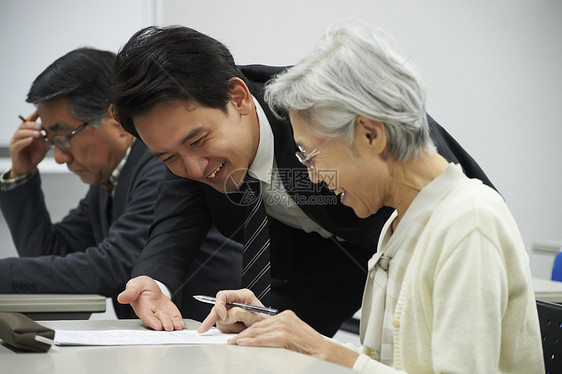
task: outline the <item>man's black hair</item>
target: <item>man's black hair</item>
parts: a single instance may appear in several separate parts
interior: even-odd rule
[[[176,100],[181,100],[188,104],[194,103],[225,111],[233,86],[228,80],[233,77],[245,78],[234,62],[232,55],[226,46],[214,39],[195,30],[182,26],[156,27],[152,26],[143,29],[135,33],[117,54],[115,65],[116,84],[113,90],[113,102],[116,116],[125,130],[138,137],[131,117],[147,113],[158,103]]]

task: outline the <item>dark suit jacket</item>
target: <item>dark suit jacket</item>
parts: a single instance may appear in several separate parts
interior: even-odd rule
[[[116,298],[130,278],[131,270],[147,240],[149,227],[153,219],[158,183],[163,179],[165,167],[163,163],[153,158],[142,141],[136,141],[122,170],[112,198],[101,185],[92,185],[79,205],[58,223],[52,224],[44,202],[39,172],[26,183],[11,190],[0,193],[0,206],[7,222],[20,257],[0,260],[0,293],[94,293],[114,298],[114,305],[118,318],[135,318],[131,306],[118,304]],[[214,292],[223,288],[240,286],[239,276],[230,269],[233,261],[241,262],[240,245],[229,240],[224,251],[210,261],[206,271],[197,273],[191,284],[202,283],[206,292]],[[212,230],[200,253],[194,262],[194,267],[205,261],[225,240],[216,230]],[[205,316],[207,309],[183,311],[191,318],[201,318]],[[190,295],[194,289],[188,289]]]
[[[293,139],[292,130],[288,122],[278,120],[270,111],[263,99],[263,83],[281,69],[254,65],[241,68],[249,81],[249,87],[268,117],[274,136],[274,149],[275,159],[287,191],[311,219],[339,238],[324,239],[320,235],[291,228],[277,221],[270,224],[272,289],[271,305],[279,309],[292,309],[301,318],[323,334],[331,336],[336,332],[342,322],[351,317],[360,306],[367,272],[366,267],[368,260],[376,250],[377,240],[383,225],[393,211],[387,208],[366,219],[357,218],[351,209],[334,200],[334,195],[323,185],[315,185],[308,181],[306,168],[295,158],[296,146]],[[245,209],[233,203],[237,198],[235,194],[225,195],[203,184],[191,180],[179,178],[168,172],[165,181],[161,184],[149,241],[133,271],[134,275],[146,274],[159,280],[174,290],[188,275],[187,271],[193,258],[198,251],[208,226],[213,222],[224,235],[240,242],[243,236],[242,223],[245,217]],[[469,177],[478,178],[489,184],[489,180],[473,159],[457,144],[451,136],[432,119],[428,116],[432,136],[440,153],[450,161],[460,163]]]

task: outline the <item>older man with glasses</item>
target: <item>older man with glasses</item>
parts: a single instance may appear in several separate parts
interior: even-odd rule
[[[9,227],[17,250],[21,257],[0,260],[0,293],[95,293],[114,298],[115,311],[119,318],[134,318],[132,308],[116,303],[116,297],[130,277],[131,270],[146,242],[153,217],[158,183],[164,176],[165,166],[154,158],[142,142],[134,140],[113,117],[109,100],[110,88],[114,81],[113,66],[116,55],[111,52],[82,48],[73,51],[58,59],[34,80],[26,100],[36,105],[36,111],[21,121],[10,142],[12,168],[0,177],[0,207]],[[191,299],[193,293],[214,293],[225,287],[240,286],[240,274],[231,268],[233,263],[241,265],[241,246],[223,238],[215,229],[211,229],[205,242],[205,253],[196,259],[191,272],[192,276],[175,298],[175,302],[181,302],[183,292],[188,295],[180,309],[191,318],[201,319],[209,310]],[[49,149],[53,149],[55,162],[64,164],[90,186],[86,195],[72,211],[58,223],[52,223],[46,207],[37,165],[45,158]]]

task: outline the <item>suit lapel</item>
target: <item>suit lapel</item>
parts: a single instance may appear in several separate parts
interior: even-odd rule
[[[362,246],[374,248],[380,229],[376,230],[370,220],[361,220],[356,217],[352,209],[345,206],[336,199],[334,204],[324,204],[319,202],[318,196],[329,197],[333,199],[334,195],[324,184],[320,185],[313,184],[308,177],[308,171],[295,157],[296,145],[294,141],[292,129],[288,121],[281,121],[272,113],[268,105],[263,99],[263,84],[251,84],[250,89],[266,114],[274,136],[274,153],[277,166],[284,186],[290,196],[296,201],[303,212],[316,223],[331,233]]]
[[[145,147],[142,142],[137,140],[133,144],[127,160],[120,173],[117,184],[116,184],[113,198],[112,215],[114,217],[119,217],[125,210],[128,199],[127,197],[129,189],[129,184],[136,169],[136,168],[130,166],[141,161],[139,159]]]

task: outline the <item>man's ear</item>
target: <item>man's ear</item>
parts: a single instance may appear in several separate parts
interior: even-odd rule
[[[130,134],[124,130],[124,129],[115,117],[116,112],[113,106],[114,105],[110,105],[107,110],[103,118],[103,121],[107,123],[107,125],[112,126],[118,133],[119,137],[129,136]]]
[[[229,79],[229,81],[233,87],[230,93],[230,98],[233,105],[236,109],[241,115],[247,115],[253,112],[253,102],[250,91],[244,81],[237,77],[233,77]]]
[[[356,146],[365,147],[376,154],[380,154],[383,153],[387,146],[385,126],[383,122],[378,121],[362,116],[358,116],[355,122],[355,137],[354,142]]]
[[[113,104],[110,104],[104,116],[106,116],[110,118],[112,118],[118,121],[118,114]]]
[[[127,132],[121,125],[120,122],[118,122],[114,120],[112,120],[112,124],[116,127],[116,129],[118,132],[120,137],[124,137],[133,136]]]

